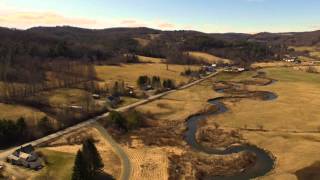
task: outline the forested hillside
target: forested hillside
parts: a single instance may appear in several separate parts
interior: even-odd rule
[[[146,28],[118,28],[99,30],[93,30],[70,27],[38,27],[29,29],[24,31],[20,30],[14,30],[3,28],[0,29],[0,37],[2,40],[0,43],[2,57],[6,53],[6,49],[10,49],[17,56],[28,56],[32,58],[36,57],[41,59],[62,57],[79,61],[102,62],[117,62],[123,60],[122,56],[127,53],[172,59],[173,58],[167,58],[178,52],[191,51],[202,51],[218,55],[225,58],[229,58],[237,62],[241,62],[250,63],[250,62],[273,58],[285,51],[285,48],[280,48],[279,42],[267,41],[261,42],[254,36],[243,34],[209,34],[193,31],[162,31]],[[149,42],[143,46],[136,40],[138,38]],[[174,59],[172,63],[185,63],[181,57],[182,62],[178,59]],[[154,38],[150,38],[150,35],[159,35]],[[258,40],[253,42],[252,38]]]

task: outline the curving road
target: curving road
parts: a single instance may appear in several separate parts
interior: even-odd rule
[[[80,123],[71,127],[65,129],[52,134],[31,142],[25,143],[25,144],[10,148],[10,149],[0,152],[0,160],[5,161],[6,157],[13,153],[16,148],[30,144],[34,146],[37,146],[49,141],[60,137],[71,132],[90,125],[94,125],[99,119],[109,116],[109,112],[105,113],[105,114],[101,115]],[[164,96],[174,92],[188,88],[204,81],[215,76],[221,72],[222,71],[218,71],[218,72],[212,74],[208,76],[198,80],[185,85],[177,89],[168,91],[152,96],[147,99],[116,109],[116,111],[122,112],[141,105],[151,102]],[[119,153],[119,156],[122,162],[128,165],[124,165],[125,170],[122,171],[121,179],[127,180],[130,176],[131,170],[131,165],[128,157],[122,149],[117,144],[108,133],[107,131],[102,131],[102,133],[105,138],[108,142],[113,145],[117,154]],[[102,130],[101,126],[96,126],[99,131]]]
[[[109,142],[113,149],[113,150],[121,160],[121,167],[122,165],[120,179],[122,180],[126,180],[130,179],[131,171],[132,173],[132,168],[131,163],[126,153],[125,152],[118,144],[109,134],[106,129],[97,122],[96,121],[93,125],[101,134],[105,140]]]

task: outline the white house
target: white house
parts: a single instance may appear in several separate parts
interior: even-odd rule
[[[299,59],[297,57],[285,56],[283,59],[283,61],[288,62],[295,62]]]

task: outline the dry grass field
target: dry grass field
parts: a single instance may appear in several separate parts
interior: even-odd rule
[[[290,63],[282,61],[276,61],[272,62],[262,62],[254,63],[250,66],[253,68],[262,68],[277,67],[284,67],[292,65],[292,63]]]
[[[200,68],[197,66],[175,65],[169,65],[169,70],[166,69],[166,64],[148,63],[144,63],[142,64],[122,64],[119,66],[96,66],[96,69],[98,77],[108,83],[111,83],[115,81],[123,80],[127,83],[132,86],[136,86],[136,82],[139,76],[143,75],[154,76],[160,76],[160,78],[165,79],[170,79],[168,78],[175,80],[177,84],[182,83],[182,82],[187,83],[189,79],[187,77],[181,76],[181,72],[182,72],[189,67],[192,69],[196,69]]]
[[[278,82],[269,86],[260,86],[246,85],[249,90],[259,90],[275,92],[279,97],[272,101],[265,101],[245,99],[240,101],[224,101],[230,110],[223,114],[206,119],[209,127],[217,123],[223,128],[240,129],[240,132],[248,142],[264,148],[271,152],[276,158],[276,168],[262,179],[294,179],[315,179],[320,176],[319,171],[320,154],[318,153],[320,138],[320,111],[319,107],[320,101],[320,74],[308,73],[292,67],[280,67],[259,70],[266,72],[267,77],[278,80]],[[248,71],[240,74],[225,73],[184,90],[180,90],[149,103],[135,108],[139,111],[150,115],[160,123],[179,122],[179,128],[184,127],[184,122],[189,116],[205,110],[211,107],[206,100],[224,95],[213,91],[212,86],[214,81],[235,81],[250,80],[257,72]],[[57,162],[69,163],[69,167],[76,152],[80,148],[78,144],[81,137],[92,136],[98,140],[97,147],[103,158],[105,164],[113,164],[113,166],[107,166],[104,170],[115,177],[119,177],[120,171],[120,160],[113,152],[109,144],[102,139],[97,130],[91,128],[87,130],[81,130],[50,143],[50,146],[40,149],[54,160],[57,152],[67,158]],[[134,146],[123,145],[132,163],[133,168],[132,179],[167,179],[169,162],[168,157],[169,149],[165,147],[145,146],[142,142]],[[167,71],[164,64],[160,65],[160,71],[155,74],[155,68],[160,64],[136,64],[134,65],[112,66],[97,66],[99,77],[107,81],[123,79],[130,84],[135,85],[136,80],[140,74],[141,69],[145,69],[144,74],[149,75],[158,75],[162,77],[177,78],[176,81],[187,81],[176,71]],[[58,93],[52,97],[52,102],[60,102],[64,99],[73,99],[79,92],[65,95],[65,91]],[[49,167],[42,171],[42,176],[54,171],[58,171],[57,166]],[[184,66],[176,66],[183,71]],[[65,173],[61,172],[64,177],[69,177]],[[178,147],[176,151],[184,151]],[[138,137],[137,141],[142,141]]]
[[[318,107],[320,103],[320,75],[296,70],[292,68],[270,68],[262,70],[267,73],[267,76],[278,80],[278,82],[269,86],[250,86],[246,87],[251,90],[261,90],[275,92],[280,97],[273,101],[247,100],[225,102],[231,111],[208,119],[208,126],[212,126],[216,122],[220,124],[221,128],[226,128],[241,129],[241,133],[247,141],[264,148],[270,151],[277,158],[276,167],[271,173],[261,179],[314,179],[320,176],[317,164],[320,160],[320,156],[318,152],[320,137],[320,111]],[[140,111],[151,114],[158,120],[162,122],[172,122],[177,121],[184,122],[189,115],[194,114],[209,107],[205,100],[219,96],[224,96],[211,90],[210,81],[205,81],[199,85],[180,91],[174,93],[155,101],[137,108]],[[248,71],[239,75],[225,74],[214,78],[214,80],[236,81],[247,80],[257,73]],[[242,128],[253,129],[249,131]]]
[[[182,132],[184,128],[184,123],[186,118],[191,115],[203,111],[210,106],[206,102],[209,97],[216,97],[218,94],[211,90],[211,80],[207,80],[200,84],[187,89],[177,91],[160,99],[138,107],[137,106],[136,110],[150,115],[151,113],[153,119],[160,123],[168,124],[177,122],[181,125],[175,129],[181,129]],[[132,179],[168,179],[169,156],[171,153],[176,154],[181,154],[186,150],[176,146],[147,146],[139,136],[131,136],[131,142],[129,146],[123,145],[129,157],[133,167]],[[172,141],[184,141],[181,135],[181,138]],[[152,135],[158,137],[155,131]],[[160,135],[157,139],[160,141]],[[153,137],[145,137],[149,139]]]
[[[135,40],[142,46],[144,47],[148,45],[152,40],[154,40],[160,36],[160,34],[149,34],[148,36],[144,37],[140,37],[132,38]]]
[[[293,67],[294,70],[302,71],[303,72],[316,73],[320,73],[320,66],[318,65],[316,66],[301,66]]]
[[[25,117],[24,118],[29,120],[30,123],[33,123],[33,121],[35,122],[45,116],[46,116],[46,114],[36,109],[20,105],[12,105],[0,103],[0,119],[6,119],[15,120],[21,117]]]
[[[207,102],[208,99],[216,97],[220,95],[212,90],[212,85],[211,80],[207,80],[192,87],[172,93],[160,99],[141,106],[136,109],[145,113],[149,112],[153,115],[155,119],[166,121],[177,121],[184,122],[187,117],[191,115],[199,112],[204,110],[210,106]]]
[[[93,101],[93,100],[90,93],[86,91],[78,89],[74,89],[62,88],[63,89],[59,89],[45,92],[39,94],[38,96],[39,98],[44,97],[47,99],[49,104],[54,107],[68,106],[71,105],[80,105],[84,104],[87,100]],[[89,97],[89,99],[86,98]]]
[[[149,39],[139,38],[134,38],[134,40],[136,40],[140,45],[144,47],[148,45],[150,42],[150,40]]]
[[[152,179],[163,180],[167,180],[168,178],[168,173],[169,163],[168,156],[165,150],[161,148],[124,148],[126,152],[127,153],[132,165],[132,173],[130,179],[148,180]]]
[[[233,62],[230,60],[226,59],[215,56],[207,53],[194,51],[189,51],[191,52],[187,52],[190,56],[198,59],[201,60],[207,61],[209,63],[217,63],[221,62],[222,63],[230,64]]]
[[[314,58],[320,58],[320,47],[312,46],[302,46],[298,47],[290,47],[296,50],[294,51],[302,52],[306,51],[309,52],[309,56],[313,57]]]
[[[311,66],[315,65],[315,62],[318,62],[313,58],[312,58],[304,56],[299,56],[299,60],[301,60],[301,64],[297,64],[288,62],[281,61],[265,62],[260,62],[251,64],[251,67],[254,68],[270,68],[283,67],[287,67],[302,66],[300,65],[307,66]]]
[[[292,46],[288,48],[292,48],[296,51],[302,52],[305,51],[310,51],[310,52],[318,50],[317,49],[317,47],[313,46]]]
[[[140,61],[144,63],[162,63],[166,60],[165,59],[157,58],[142,56],[138,56],[139,60]]]
[[[63,136],[56,140],[39,149],[48,159],[49,163],[43,170],[41,170],[39,175],[33,179],[40,179],[54,173],[55,176],[51,178],[58,180],[63,179],[70,179],[74,162],[74,158],[77,152],[81,147],[81,143],[84,138],[92,137],[96,141],[96,145],[99,152],[105,165],[103,170],[117,179],[120,177],[121,169],[121,164],[120,160],[117,155],[113,151],[111,145],[100,135],[99,131],[94,128],[87,127]]]
[[[267,76],[279,80],[276,84],[264,87],[248,86],[252,90],[264,90],[274,92],[279,96],[277,100],[271,101],[242,100],[239,102],[225,101],[226,105],[229,107],[230,111],[221,115],[213,117],[208,120],[209,124],[217,122],[223,127],[255,129],[254,131],[250,131],[242,130],[241,132],[248,141],[252,143],[260,146],[272,152],[277,157],[277,165],[274,171],[269,175],[262,179],[296,179],[296,172],[299,172],[299,175],[305,177],[319,177],[319,169],[309,171],[308,167],[320,161],[320,155],[316,152],[319,146],[320,136],[320,111],[319,107],[320,101],[318,97],[320,97],[320,75],[295,70],[292,68],[272,68],[263,70],[267,72]],[[239,79],[239,77],[229,79],[233,79]]]

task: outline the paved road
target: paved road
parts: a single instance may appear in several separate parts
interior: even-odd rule
[[[32,144],[33,146],[37,146],[44,143],[62,136],[71,132],[90,125],[94,124],[98,120],[102,118],[106,117],[110,114],[108,112],[104,114],[93,118],[73,126],[57,132],[34,141],[18,146],[9,149],[1,152],[0,155],[0,160],[5,160],[8,155],[12,154],[14,150],[21,146],[26,146],[24,145]],[[160,98],[171,93],[175,92],[179,90],[185,89],[197,84],[205,80],[217,75],[220,71],[217,72],[212,74],[206,77],[190,83],[179,88],[175,90],[168,91],[152,96],[145,100],[142,100],[138,102],[116,109],[116,111],[122,112],[135,107],[145,104]],[[124,154],[126,153],[122,153],[120,157],[122,162],[127,162],[125,161],[129,158]],[[108,135],[106,139],[110,141],[111,137]],[[128,175],[124,175],[123,178],[129,177]],[[103,133],[107,135],[107,132]],[[115,143],[110,143],[113,144],[117,144]]]
[[[124,151],[114,140],[109,134],[105,128],[101,126],[98,122],[97,122],[93,124],[93,128],[94,126],[101,134],[105,140],[109,142],[113,149],[113,150],[118,156],[120,158],[122,167],[121,172],[120,179],[122,180],[126,180],[130,179],[131,171],[132,173],[132,168],[131,163],[127,155]]]

